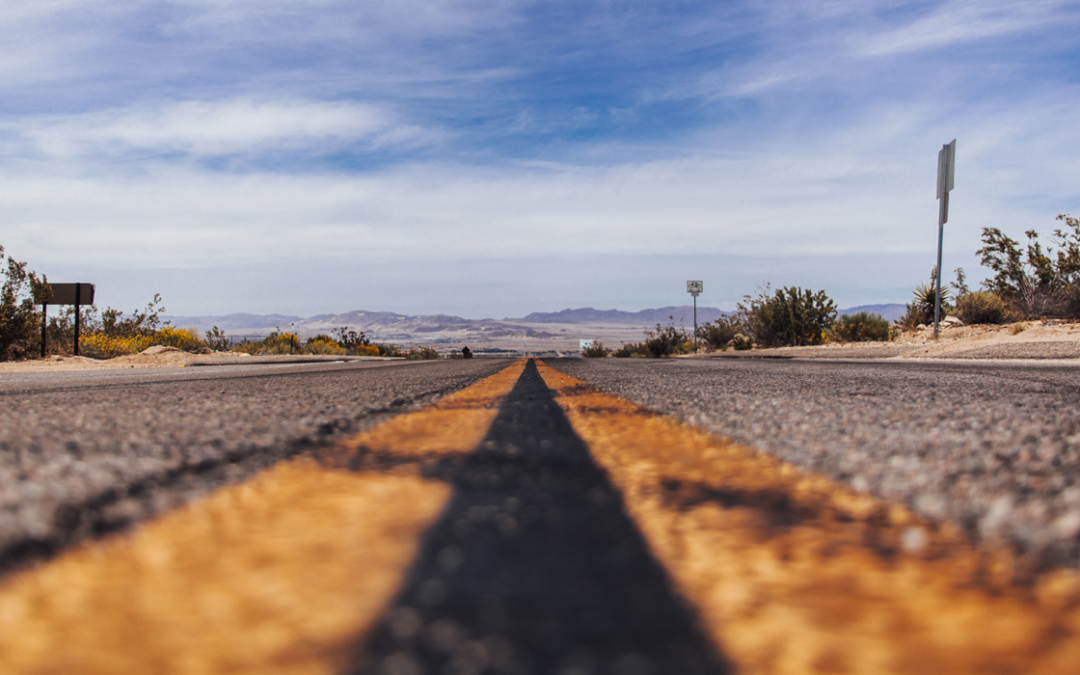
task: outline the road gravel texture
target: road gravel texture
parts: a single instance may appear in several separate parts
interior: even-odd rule
[[[286,457],[364,430],[397,414],[416,409],[507,367],[507,360],[462,360],[431,362],[354,363],[146,369],[135,371],[0,374],[0,573],[52,555],[70,544],[121,529],[184,503],[222,485],[238,482]]]
[[[555,368],[600,388],[734,440],[867,493],[905,505],[934,520],[954,522],[985,543],[1007,541],[1021,552],[1021,563],[1035,569],[1056,565],[1080,566],[1080,368],[1075,364],[1007,364],[960,362],[837,362],[757,359],[575,360],[549,360]]]

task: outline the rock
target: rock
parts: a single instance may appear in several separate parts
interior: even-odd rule
[[[940,322],[945,325],[961,326],[965,325],[963,321],[957,317],[950,315],[948,315]]]
[[[161,345],[154,345],[140,352],[143,355],[154,355],[171,352],[178,352],[183,351],[174,347]]]

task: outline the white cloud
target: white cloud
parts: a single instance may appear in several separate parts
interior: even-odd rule
[[[358,142],[374,148],[389,144],[408,144],[433,140],[434,134],[400,122],[401,117],[382,107],[350,102],[288,101],[260,101],[249,99],[233,99],[224,101],[193,101],[135,106],[114,110],[103,110],[82,114],[19,119],[0,124],[10,138],[20,139],[28,152],[56,158],[79,156],[113,156],[133,153],[152,154],[178,154],[206,157],[236,154],[258,154],[279,151],[323,151]]]
[[[866,56],[880,56],[933,49],[1010,34],[1022,33],[1064,19],[1057,10],[1071,6],[1058,0],[1037,0],[988,2],[984,0],[953,0],[942,5],[929,15],[902,27],[863,36],[856,42],[856,52]]]

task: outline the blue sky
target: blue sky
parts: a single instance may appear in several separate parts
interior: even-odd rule
[[[685,279],[704,279],[702,303],[727,308],[765,282],[825,289],[842,305],[905,301],[934,264],[936,241],[935,160],[942,143],[958,138],[956,182],[943,265],[982,278],[975,255],[982,226],[999,227],[1018,239],[1030,227],[1048,235],[1058,212],[1080,213],[1080,8],[1075,2],[927,2],[456,1],[194,0],[171,2],[41,0],[0,7],[0,245],[55,281],[96,281],[100,303],[132,310],[160,291],[171,314],[275,312],[305,315],[361,309],[499,317],[585,306],[633,310],[686,302]]]

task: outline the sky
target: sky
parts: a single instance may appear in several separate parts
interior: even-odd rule
[[[728,309],[766,285],[825,289],[840,307],[907,301],[935,264],[937,239],[936,162],[941,145],[957,138],[956,180],[944,237],[945,279],[961,266],[975,283],[986,275],[976,259],[982,227],[998,227],[1017,240],[1032,227],[1048,237],[1058,213],[1080,213],[1080,3],[1051,1],[882,1],[410,0],[38,0],[0,4],[0,242],[9,254],[55,282],[94,282],[99,304],[130,311],[160,292],[169,314],[279,313],[306,316],[358,309],[499,318],[578,307],[632,310],[689,303],[685,280],[704,281],[700,304]]]

